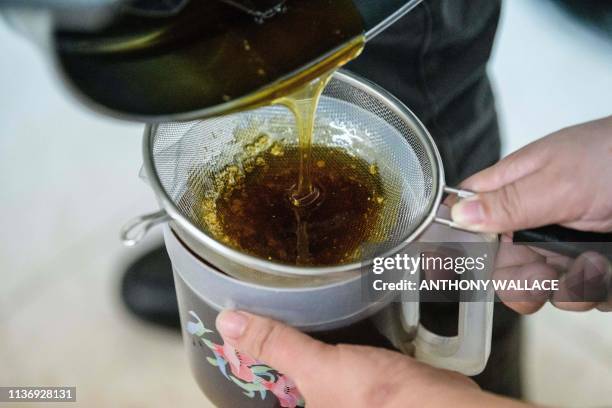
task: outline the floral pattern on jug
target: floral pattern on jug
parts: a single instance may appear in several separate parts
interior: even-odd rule
[[[265,399],[268,391],[274,394],[278,399],[281,407],[286,408],[304,407],[304,400],[295,384],[291,379],[268,366],[242,353],[228,344],[217,344],[206,338],[207,333],[215,333],[206,327],[194,311],[189,311],[189,315],[194,319],[187,322],[186,327],[187,332],[208,347],[215,357],[207,357],[207,361],[212,365],[218,367],[223,376],[241,388],[247,397],[252,398],[259,394],[262,400]],[[227,369],[229,364],[229,374]]]

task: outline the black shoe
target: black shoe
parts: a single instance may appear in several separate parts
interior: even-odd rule
[[[123,276],[121,284],[121,299],[129,311],[141,319],[154,324],[170,328],[179,328],[180,324],[177,301],[171,265],[166,249],[162,246],[147,253],[132,263],[127,269]]]

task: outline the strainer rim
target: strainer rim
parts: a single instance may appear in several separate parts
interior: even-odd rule
[[[241,252],[218,241],[204,232],[183,215],[163,186],[155,167],[152,142],[157,128],[168,123],[152,123],[145,126],[143,141],[143,164],[150,186],[153,190],[160,205],[171,218],[175,222],[186,232],[190,234],[195,240],[237,263],[265,272],[288,276],[315,276],[332,275],[356,270],[369,265],[373,262],[373,258],[363,261],[334,266],[325,266],[319,267],[290,265],[268,260]],[[364,91],[382,103],[402,120],[412,125],[411,128],[415,130],[415,135],[421,141],[432,164],[432,193],[429,205],[419,220],[414,223],[419,225],[396,246],[384,253],[376,255],[382,257],[396,253],[420,235],[434,220],[442,199],[445,185],[444,169],[439,151],[429,131],[413,112],[401,101],[388,91],[367,79],[341,68],[333,74],[332,78]],[[200,119],[205,121],[211,118]]]

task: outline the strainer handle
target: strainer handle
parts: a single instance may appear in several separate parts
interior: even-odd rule
[[[446,194],[450,194],[455,195],[459,198],[462,199],[471,197],[475,195],[475,193],[471,191],[467,190],[454,188],[446,186],[443,189]],[[457,224],[449,218],[445,218],[438,215],[434,220],[435,222],[458,230],[469,231],[462,227]]]
[[[120,239],[125,246],[131,247],[139,243],[146,235],[150,229],[159,224],[170,220],[170,217],[164,209],[156,212],[140,216],[132,219],[123,226],[120,233]]]

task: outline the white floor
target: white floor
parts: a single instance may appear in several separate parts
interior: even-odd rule
[[[146,326],[125,315],[118,300],[118,272],[124,263],[144,249],[125,250],[118,241],[118,230],[128,218],[156,208],[154,197],[139,178],[141,126],[112,121],[81,109],[55,82],[39,52],[0,24],[0,92],[3,98],[0,113],[0,372],[0,385],[77,385],[79,402],[85,406],[208,406],[190,376],[178,335]],[[544,0],[507,0],[492,69],[496,82],[503,125],[506,153],[560,127],[612,113],[612,45],[574,23]],[[572,314],[549,308],[525,319],[526,326],[524,366],[529,399],[543,404],[574,407],[612,406],[612,316],[599,313]],[[159,234],[154,234],[144,246],[159,242]]]

